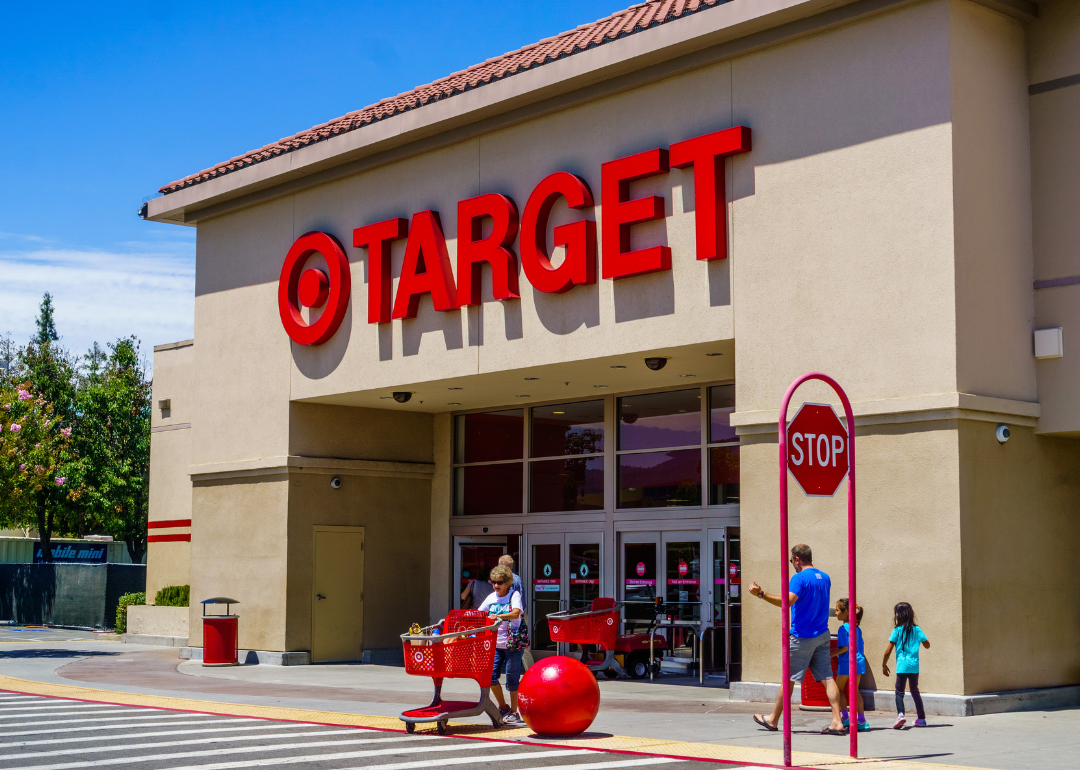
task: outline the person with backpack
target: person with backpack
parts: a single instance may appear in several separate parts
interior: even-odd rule
[[[917,712],[916,727],[926,727],[924,706],[919,689],[919,661],[920,645],[929,650],[930,643],[924,632],[917,624],[912,606],[906,602],[899,602],[894,609],[894,627],[883,660],[883,674],[890,677],[889,660],[894,647],[897,652],[895,698],[898,715],[893,727],[898,730],[903,728],[906,722],[904,697],[906,685],[910,685],[911,693]]]
[[[524,648],[528,646],[527,633],[523,634],[520,620],[522,613],[521,591],[513,590],[513,572],[503,564],[491,569],[490,580],[495,590],[478,607],[479,611],[488,613],[491,618],[505,621],[499,625],[491,683],[491,690],[498,705],[503,725],[516,727],[522,725],[523,721],[518,715],[517,693],[521,672],[521,665]],[[504,671],[506,678],[506,688],[510,693],[510,706],[507,705],[499,679]]]

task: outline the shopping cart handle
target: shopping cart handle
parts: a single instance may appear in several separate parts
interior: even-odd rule
[[[576,618],[587,617],[593,615],[602,615],[621,610],[626,602],[618,602],[613,607],[597,610],[575,611],[567,611],[547,614],[546,618],[551,619],[561,620],[569,618]]]

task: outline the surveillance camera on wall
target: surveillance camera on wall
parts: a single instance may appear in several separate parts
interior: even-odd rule
[[[1005,425],[999,425],[996,429],[996,437],[999,443],[1004,444],[1009,438],[1011,434],[1010,429]]]
[[[395,392],[392,394],[394,400],[399,403],[407,403],[411,398],[413,394],[410,392]]]
[[[331,480],[330,484],[333,489],[339,489],[342,483],[340,477],[335,476]]]
[[[657,371],[662,370],[666,365],[669,357],[649,357],[644,359],[645,364],[650,370]]]

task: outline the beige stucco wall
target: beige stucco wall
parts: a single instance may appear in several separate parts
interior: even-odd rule
[[[286,650],[310,650],[312,629],[313,525],[364,526],[364,627],[362,644],[364,649],[399,648],[399,635],[413,623],[426,624],[429,605],[429,543],[431,486],[428,480],[343,475],[340,489],[335,490],[330,487],[331,473],[294,474],[289,481],[290,517],[288,540],[289,576]]]
[[[1075,566],[1076,543],[1080,542],[1080,441],[1035,435],[1031,428],[1014,428],[1008,442],[1002,445],[995,440],[993,423],[963,422],[959,431],[961,524],[964,606],[964,672],[966,692],[975,693],[1080,682],[1080,575]]]
[[[289,483],[287,475],[279,475],[195,482],[193,492],[193,520],[191,550],[191,595],[189,644],[202,647],[201,600],[213,597],[229,597],[241,603],[232,608],[239,617],[239,647],[246,649],[285,651],[286,647],[286,593],[289,580],[288,539]],[[214,612],[222,612],[224,608],[210,608]]]
[[[1076,84],[1030,96],[1031,174],[1035,281],[1080,276],[1080,149],[1077,145],[1075,128],[1080,122],[1080,85]],[[1039,399],[1043,411],[1039,424],[1039,432],[1080,436],[1080,358],[1080,284],[1036,290],[1034,328],[1062,327],[1065,356],[1036,362]],[[1070,0],[1053,0],[1040,3],[1040,18],[1028,26],[1028,73],[1030,82],[1037,85],[1080,74],[1080,5]]]
[[[188,637],[189,615],[190,608],[181,607],[142,605],[132,605],[127,610],[127,632],[131,634],[178,637]]]
[[[924,692],[957,693],[964,691],[964,647],[960,619],[962,611],[957,425],[955,421],[867,426],[856,433],[858,529],[857,534],[858,603],[865,608],[863,630],[871,685],[890,690],[893,682],[880,675],[879,664],[892,628],[892,607],[901,600],[911,603],[934,647],[920,661]],[[744,438],[741,473],[742,485],[741,523],[744,585],[757,580],[769,593],[777,593],[780,579],[776,434]],[[831,575],[833,601],[847,595],[847,486],[845,482],[833,498],[807,498],[792,480],[789,484],[789,536],[791,545],[806,543],[813,549],[815,565]],[[743,602],[744,681],[780,681],[780,611],[750,596]]]
[[[191,463],[191,425],[196,413],[193,397],[195,375],[194,362],[194,345],[187,341],[155,346],[152,396],[149,521],[183,521],[192,519],[192,486],[188,471]],[[147,581],[146,590],[148,602],[153,603],[157,591],[166,586],[190,584],[190,542],[176,542],[147,543]],[[186,527],[150,529],[149,534],[182,534],[191,531]],[[159,402],[169,399],[170,409],[166,411],[159,409]]]

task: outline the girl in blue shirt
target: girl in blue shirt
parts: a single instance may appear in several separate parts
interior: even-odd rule
[[[917,712],[916,727],[926,727],[925,713],[919,689],[919,657],[920,645],[929,650],[930,643],[923,631],[917,624],[913,609],[908,602],[900,602],[894,608],[894,627],[883,659],[883,673],[887,678],[890,674],[888,663],[894,647],[897,654],[895,696],[898,715],[893,729],[902,729],[906,721],[904,710],[904,700],[905,684],[910,685],[911,693]]]
[[[849,602],[847,598],[842,598],[836,602],[836,616],[841,624],[837,636],[837,649],[832,655],[838,657],[838,665],[836,682],[839,692],[842,722],[845,728],[850,729],[848,706],[849,659],[848,655],[850,646]],[[869,731],[869,726],[864,714],[864,706],[859,684],[861,677],[865,672],[865,661],[862,632],[860,627],[864,608],[856,606],[856,657],[857,727],[859,732]]]

